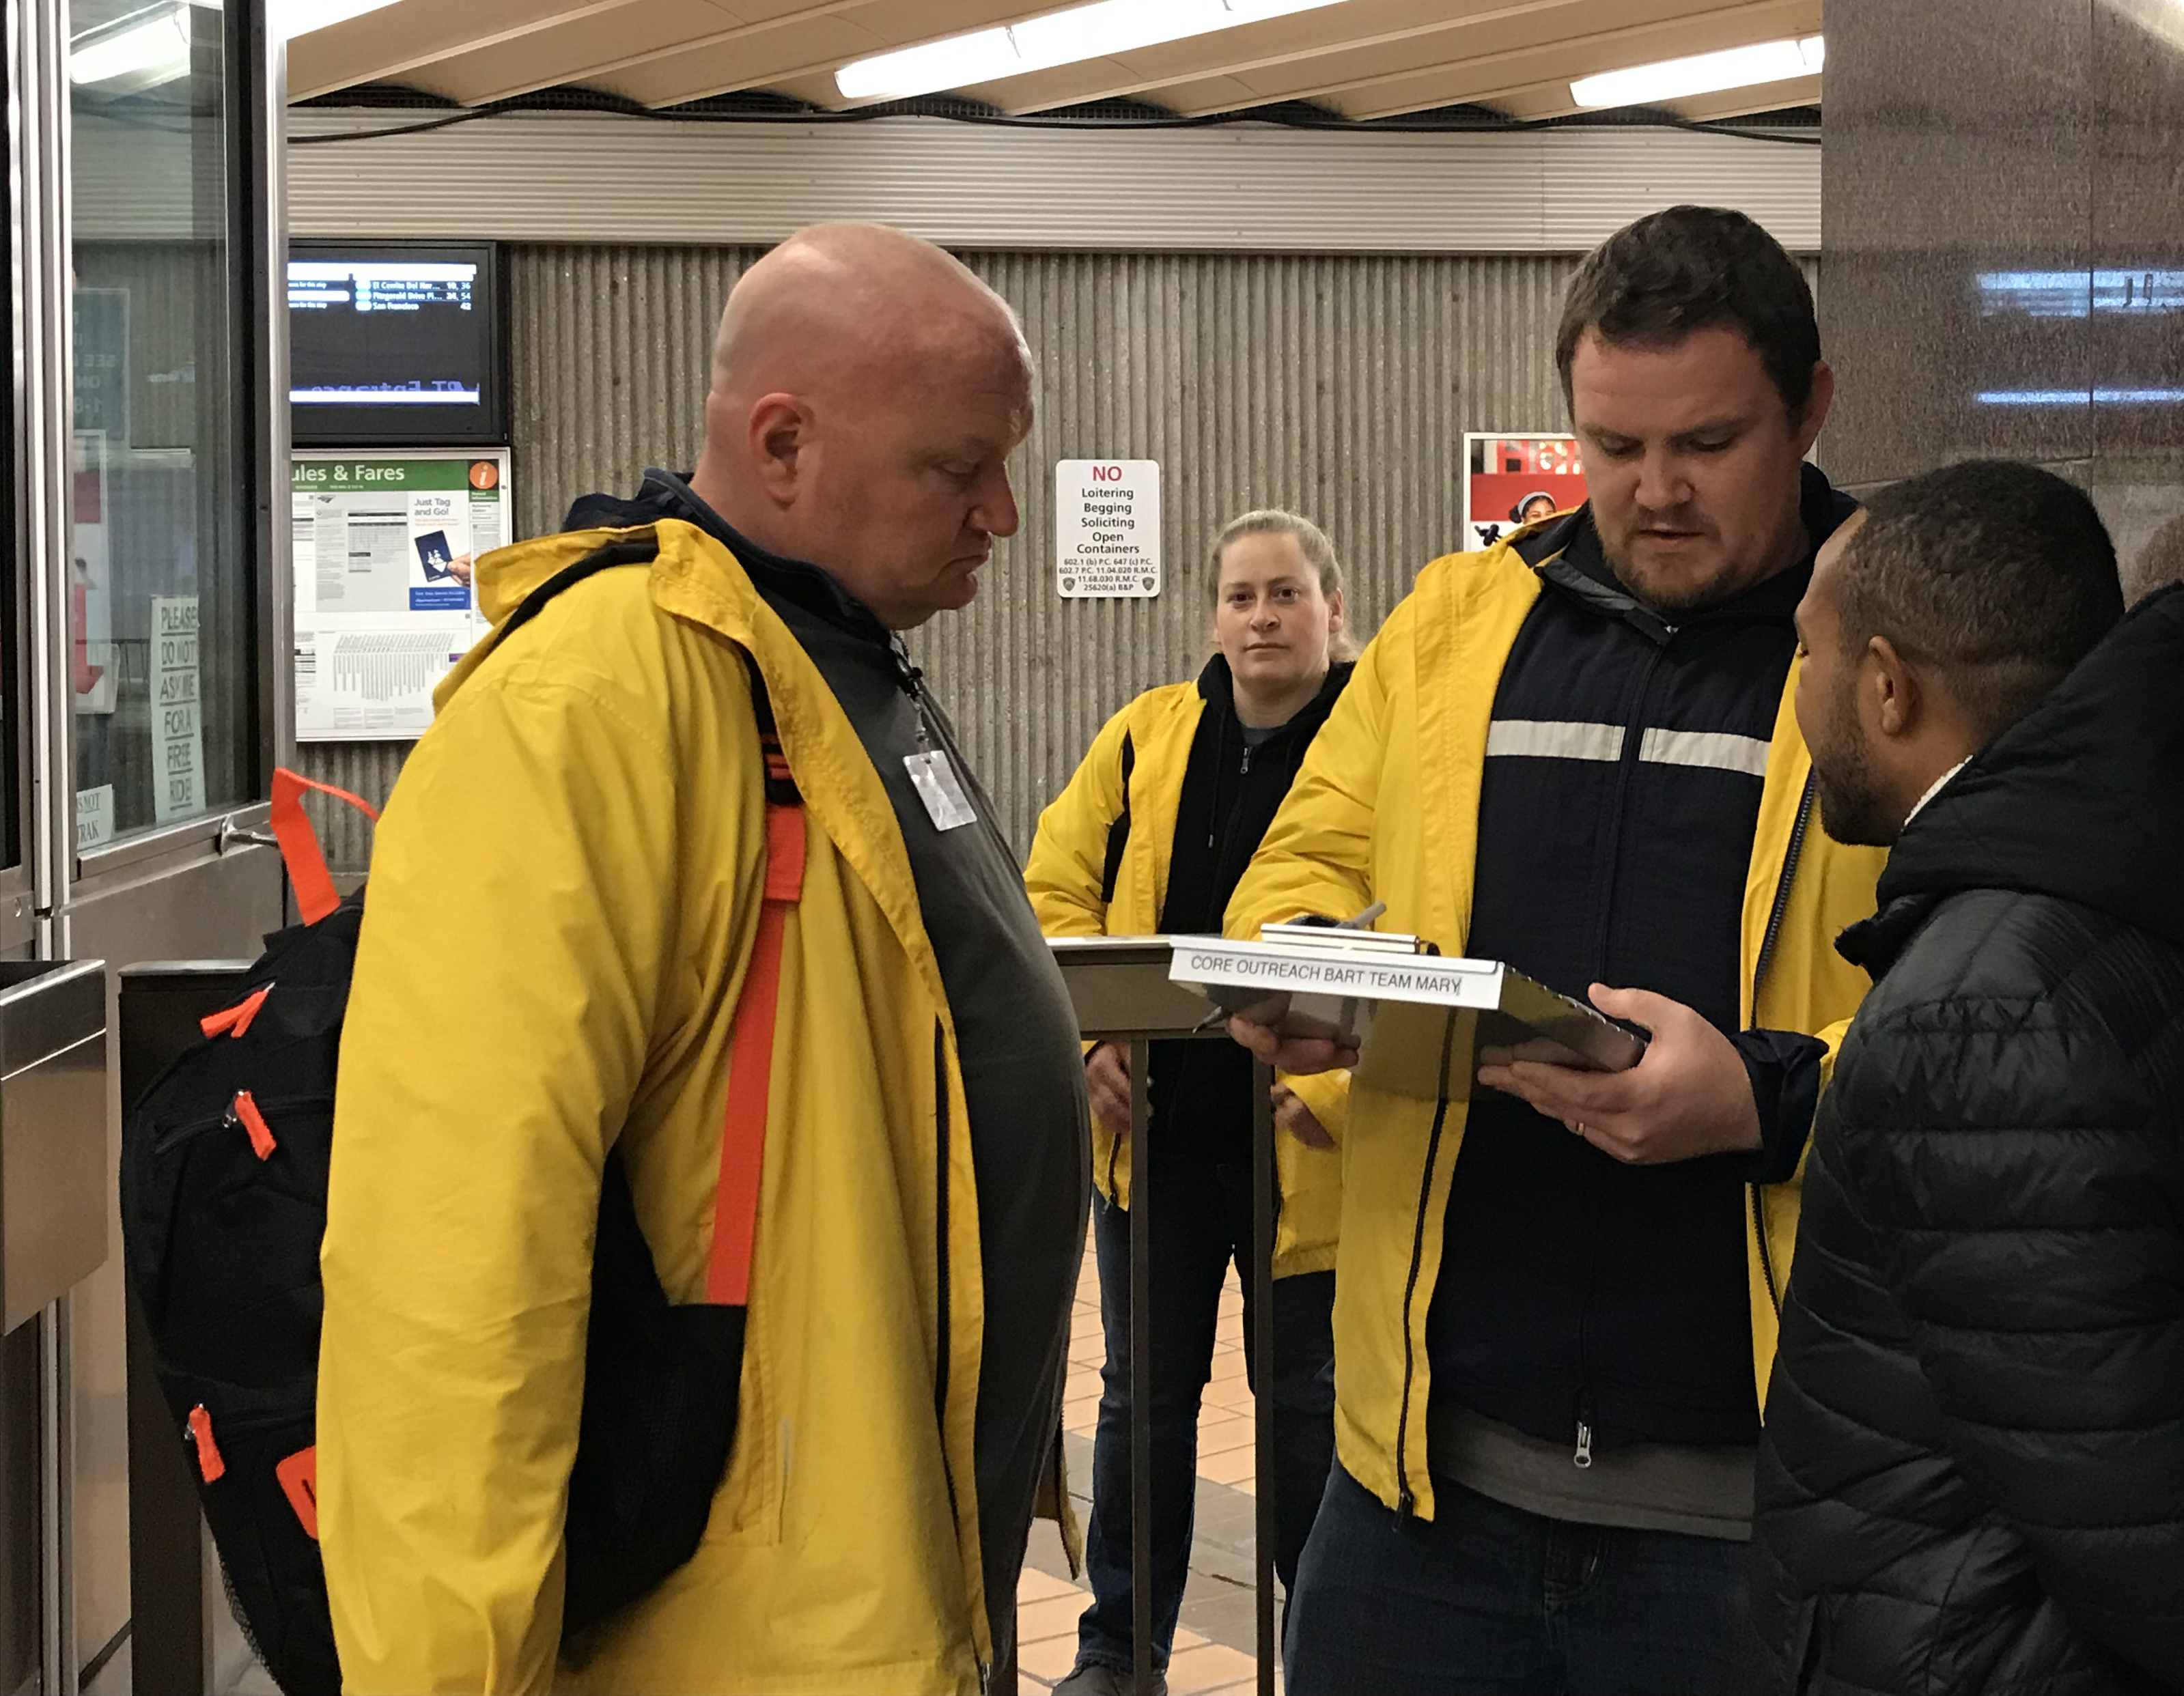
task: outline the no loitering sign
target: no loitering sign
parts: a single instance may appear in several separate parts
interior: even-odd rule
[[[1065,459],[1056,464],[1056,497],[1058,588],[1062,598],[1148,598],[1158,595],[1161,585],[1161,525],[1160,467],[1156,461]]]

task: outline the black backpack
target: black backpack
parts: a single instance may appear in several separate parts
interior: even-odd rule
[[[322,789],[372,813],[359,798],[281,770],[274,780],[273,823],[304,921],[270,936],[238,1004],[203,1020],[203,1035],[145,1089],[125,1120],[120,1196],[127,1272],[150,1336],[154,1366],[198,1486],[237,1615],[259,1657],[287,1696],[339,1696],[341,1682],[317,1539],[315,1453],[315,1395],[322,1302],[320,1274],[338,1048],[364,908],[364,891],[338,901],[300,803],[304,789]],[[716,1242],[706,1302],[671,1306],[656,1276],[618,1154],[610,1153],[602,1179],[582,1413],[566,1521],[565,1643],[652,1588],[694,1554],[726,1470],[735,1424],[783,925],[801,888],[805,820],[757,668],[745,654],[766,770],[767,879],[757,945],[736,1012],[735,1054],[754,1053],[755,1065],[732,1065]],[[649,535],[609,545],[564,570],[527,597],[495,634],[502,641],[557,594],[602,569],[649,562],[657,550]]]

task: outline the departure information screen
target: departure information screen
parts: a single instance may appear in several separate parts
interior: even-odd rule
[[[295,406],[479,406],[490,364],[490,322],[479,301],[480,265],[446,261],[292,260],[287,275],[291,329],[291,400]]]

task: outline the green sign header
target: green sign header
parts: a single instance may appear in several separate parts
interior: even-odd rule
[[[450,458],[404,459],[390,456],[335,459],[296,459],[292,461],[292,492],[301,493],[381,489],[424,492],[467,490],[472,500],[497,501],[500,497],[499,462],[495,459]]]

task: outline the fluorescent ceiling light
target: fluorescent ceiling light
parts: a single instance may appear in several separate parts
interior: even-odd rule
[[[268,0],[269,25],[284,41],[340,23],[391,4],[393,0]]]
[[[190,63],[190,37],[186,9],[178,4],[113,31],[71,43],[68,62],[70,81],[81,86],[130,80],[136,89],[145,88],[187,75]]]
[[[1339,0],[1100,0],[1006,27],[994,28],[855,61],[836,72],[837,88],[847,100],[900,98],[990,81],[1311,10]]]
[[[1569,85],[1574,102],[1580,107],[1597,108],[1658,105],[1680,98],[1819,74],[1823,69],[1824,38],[1817,35],[1798,40],[1786,39],[1650,64],[1577,80]]]

